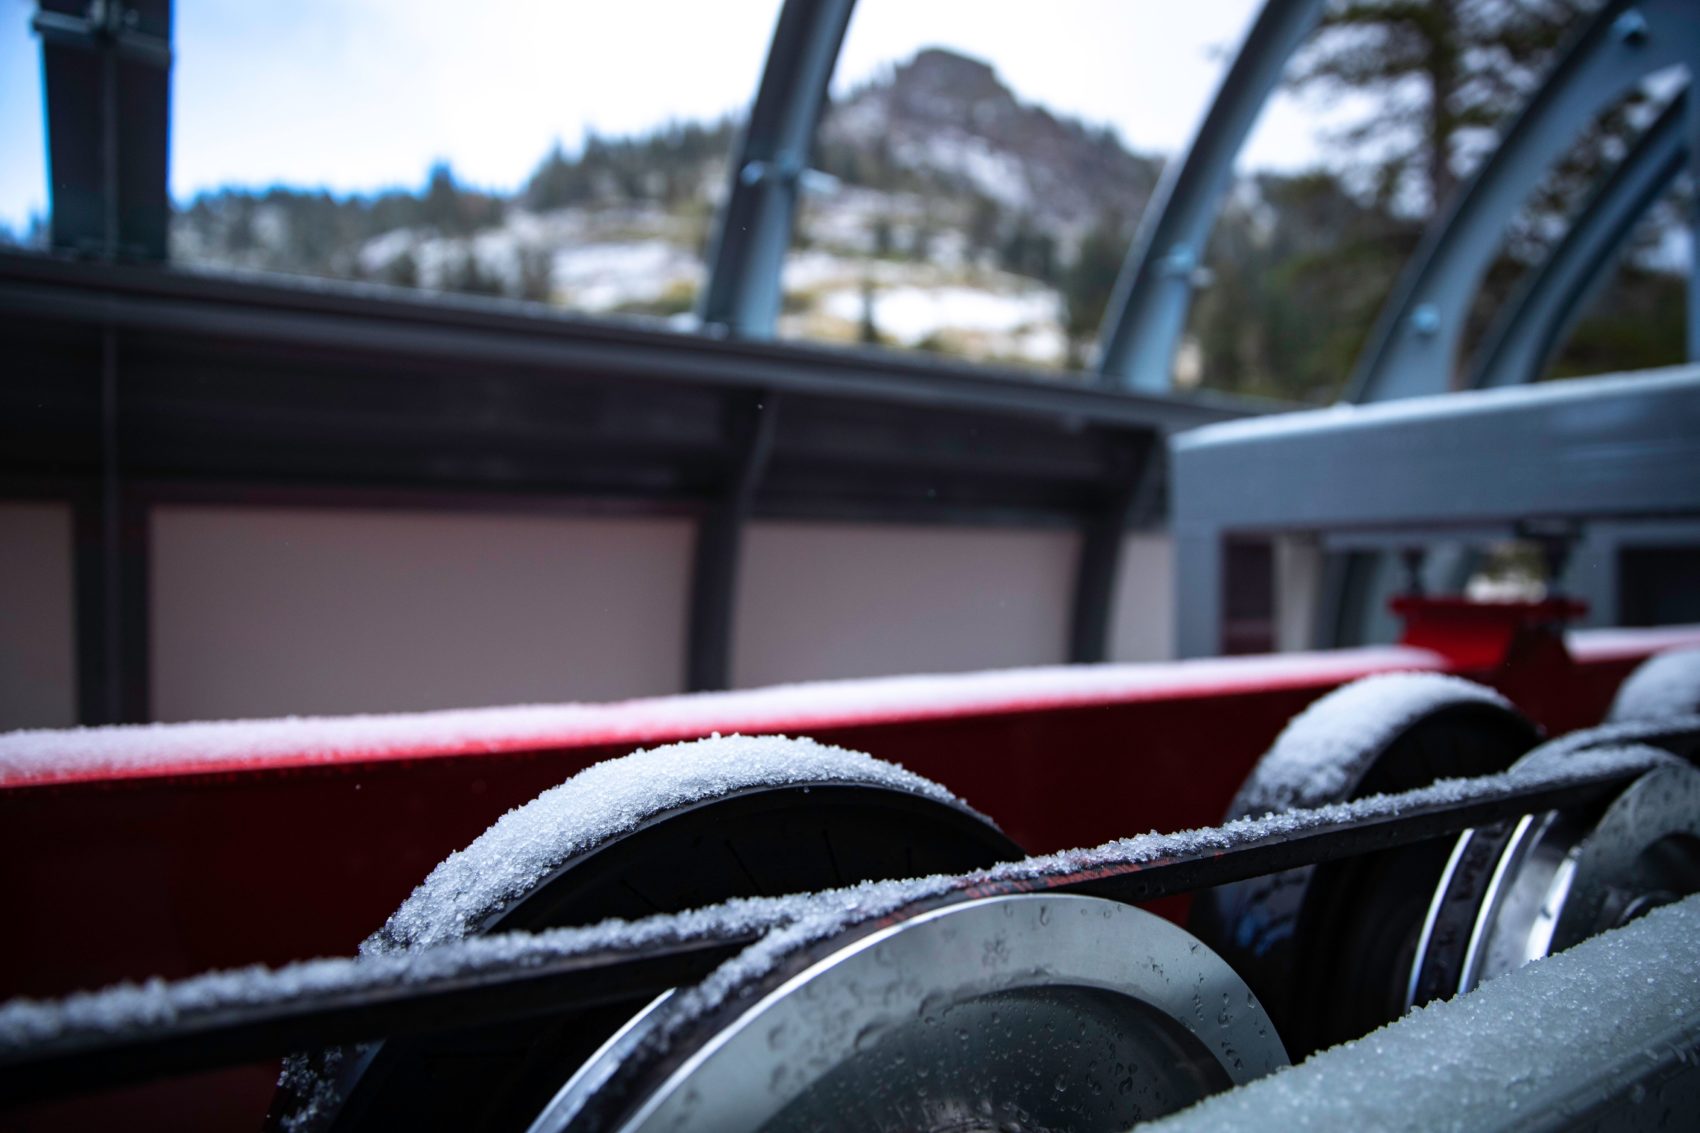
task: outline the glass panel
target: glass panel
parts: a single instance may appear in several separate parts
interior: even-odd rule
[[[279,271],[542,300],[588,312],[671,315],[690,310],[703,275],[702,250],[723,184],[734,120],[753,96],[777,15],[778,0],[707,4],[670,0],[633,5],[552,4],[502,0],[487,3],[313,0],[284,5],[186,0],[178,6],[171,189],[178,207],[171,250],[176,261],[210,268]]]
[[[29,25],[36,9],[33,0],[5,0],[0,5],[0,244],[46,245],[47,185],[40,46]]]
[[[860,0],[850,27],[815,149],[816,186],[800,210],[796,244],[786,266],[782,336],[870,343],[1049,368],[1090,364],[1101,316],[1133,231],[1155,187],[1163,159],[1183,148],[1256,6],[1253,0],[1227,0],[1156,9],[1115,0],[1065,0],[1037,7],[1028,0]]]

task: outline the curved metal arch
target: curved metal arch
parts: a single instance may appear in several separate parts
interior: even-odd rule
[[[1467,384],[1471,389],[1535,382],[1544,371],[1590,298],[1608,281],[1611,261],[1618,255],[1639,220],[1673,183],[1689,161],[1688,116],[1689,93],[1685,91],[1672,100],[1589,202],[1543,265],[1527,279],[1496,319],[1474,361]]]
[[[1653,71],[1680,64],[1692,66],[1700,55],[1700,8],[1688,0],[1611,0],[1596,14],[1501,137],[1500,143],[1438,222],[1431,225],[1377,321],[1348,386],[1346,401],[1374,401],[1447,391],[1468,309],[1489,266],[1498,254],[1506,225],[1585,123],[1610,102]]]
[[[1238,155],[1291,56],[1316,26],[1325,0],[1268,0],[1245,37],[1185,155],[1167,167],[1122,268],[1100,331],[1099,374],[1125,388],[1159,392],[1169,388],[1175,352],[1190,308],[1195,276]]]
[[[800,181],[807,165],[815,130],[855,0],[786,0],[779,16],[763,75],[731,168],[728,196],[716,230],[699,314],[704,326],[742,338],[771,339],[781,304],[781,272],[790,241]]]

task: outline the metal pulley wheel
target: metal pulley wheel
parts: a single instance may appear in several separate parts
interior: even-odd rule
[[[1211,889],[1198,895],[1189,927],[1243,976],[1273,1017],[1290,1052],[1297,1057],[1361,1035],[1401,1015],[1408,997],[1411,957],[1450,848],[1444,841],[1369,854],[1327,865],[1292,870]],[[1314,807],[1426,786],[1441,778],[1478,776],[1507,769],[1540,738],[1533,725],[1493,691],[1460,679],[1434,673],[1400,673],[1367,678],[1331,692],[1293,720],[1249,776],[1226,818],[1253,817],[1286,809]]]
[[[977,1130],[1122,1130],[1286,1065],[1285,1051],[1254,995],[1226,964],[1182,929],[1132,907],[1083,896],[1024,895],[955,902],[889,925],[877,916],[763,964],[741,957],[728,963],[731,983],[712,998],[681,991],[658,1003],[581,1070],[534,1122],[531,1133],[649,1133],[661,1130],[900,1130],[911,1133]]]
[[[1700,770],[1648,747],[1660,764],[1592,814],[1545,813],[1459,835],[1424,921],[1411,966],[1407,1004],[1416,1005],[1468,991],[1483,982],[1638,917],[1649,910],[1700,890]],[[1528,760],[1543,761],[1558,753],[1535,751]]]
[[[736,897],[786,894],[923,874],[961,872],[1025,856],[992,822],[927,780],[861,754],[780,737],[728,737],[643,751],[590,768],[504,817],[465,849],[445,860],[362,951],[400,951],[473,935],[589,924],[699,907]],[[387,1040],[354,1050],[321,1050],[291,1059],[271,1115],[271,1126],[293,1130],[417,1129],[522,1130],[575,1069],[644,1006],[636,1000],[555,1018]]]

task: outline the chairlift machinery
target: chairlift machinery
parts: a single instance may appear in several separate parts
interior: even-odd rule
[[[1126,1129],[1213,1098],[1279,1106],[1270,1079],[1337,1092],[1330,1128],[1363,1124],[1366,1102],[1330,1068],[1444,1023],[1452,1006],[1533,993],[1565,962],[1654,965],[1700,886],[1700,628],[1576,629],[1588,603],[1559,592],[1533,601],[1476,602],[1409,583],[1459,573],[1445,546],[1518,534],[1542,539],[1556,568],[1614,523],[1692,523],[1700,502],[1700,373],[1693,368],[1529,387],[1638,214],[1681,170],[1695,132],[1686,95],[1652,125],[1501,320],[1471,381],[1481,391],[1448,393],[1465,312],[1506,218],[1592,112],[1651,72],[1695,65],[1700,21],[1678,0],[1603,5],[1412,262],[1354,376],[1352,406],[1213,424],[1177,436],[1168,469],[1181,578],[1179,640],[1186,655],[1219,651],[1230,539],[1299,539],[1334,554],[1321,607],[1335,627],[1380,619],[1399,552],[1413,571],[1393,603],[1402,644],[1134,667],[845,684],[819,704],[757,692],[622,705],[528,724],[496,714],[434,736],[431,715],[329,731],[311,722],[174,726],[0,739],[7,989],[21,997],[0,1008],[0,1113],[20,1129],[124,1124],[326,1130]],[[1197,257],[1241,140],[1321,4],[1270,0],[1134,244],[1104,334],[1104,375],[1146,395],[1165,388]],[[770,334],[796,187],[850,6],[790,0],[735,168],[703,317],[739,341]],[[1685,989],[1655,1043],[1629,1024],[1576,1075],[1522,1077],[1515,1126],[1645,1128],[1693,1114],[1700,1087],[1700,983],[1672,960]],[[135,278],[90,284],[73,268],[6,262],[0,304],[72,321],[212,303]],[[1117,539],[1148,490],[1113,492],[1081,571],[1074,653],[1092,661]],[[139,29],[43,8],[46,51],[120,51],[144,68],[169,65]],[[732,557],[699,563],[698,583],[722,592],[774,426],[758,423],[716,522]],[[1440,1050],[1441,1081],[1409,1104],[1413,1124],[1457,1119]],[[693,623],[693,673],[723,680],[710,611]],[[1638,1026],[1667,986],[1616,990]],[[1016,405],[1005,391],[999,412],[1052,415],[1073,392]],[[54,221],[111,227],[114,213],[84,209]],[[1531,1058],[1569,1041],[1547,1018]],[[233,316],[225,334],[268,333]]]

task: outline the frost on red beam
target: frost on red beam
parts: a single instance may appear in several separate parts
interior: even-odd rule
[[[1390,647],[1157,663],[1065,666],[815,682],[741,691],[679,695],[614,702],[519,706],[393,714],[117,726],[58,730],[26,730],[0,735],[0,786],[94,779],[205,773],[337,763],[618,745],[640,746],[726,733],[800,733],[849,726],[1243,694],[1287,688],[1324,688],[1379,671],[1443,669],[1444,659],[1424,649]]]

